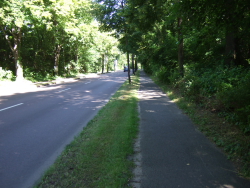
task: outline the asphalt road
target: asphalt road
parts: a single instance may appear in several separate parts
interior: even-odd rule
[[[63,150],[66,145],[70,143],[73,139],[97,113],[100,108],[107,103],[108,99],[112,96],[127,78],[127,74],[123,72],[115,72],[92,78],[83,79],[73,83],[67,83],[45,87],[32,92],[18,94],[0,97],[0,188],[25,188],[32,187],[39,179],[46,169],[54,162],[56,158]]]

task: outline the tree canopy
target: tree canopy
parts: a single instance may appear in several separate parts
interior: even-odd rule
[[[29,1],[19,0],[1,1],[0,16],[0,38],[1,44],[0,51],[1,55],[0,60],[0,66],[5,70],[11,70],[18,79],[23,79],[23,76],[30,77],[37,75],[45,76],[56,75],[69,75],[78,72],[98,71],[101,67],[101,58],[103,53],[112,61],[120,53],[117,47],[117,41],[110,33],[104,32],[100,32],[98,24],[95,20],[93,14],[93,10],[96,6],[89,0],[33,0]]]
[[[137,58],[142,64],[144,69],[147,73],[155,75],[160,80],[177,88],[180,88],[184,95],[188,96],[197,103],[203,103],[209,108],[219,110],[234,117],[233,123],[239,124],[242,130],[248,134],[250,131],[250,118],[249,114],[250,102],[250,85],[250,49],[249,27],[250,17],[250,2],[246,0],[241,1],[233,0],[201,0],[105,0],[96,0],[99,4],[97,17],[100,21],[103,28],[115,30],[120,42],[119,47],[124,51],[138,55]]]

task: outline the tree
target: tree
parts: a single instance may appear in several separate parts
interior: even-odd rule
[[[187,0],[182,3],[180,7],[181,11],[185,13],[186,17],[190,20],[189,26],[190,24],[192,28],[198,28],[200,29],[205,28],[209,29],[208,35],[213,34],[215,38],[223,32],[222,41],[224,44],[224,65],[240,65],[247,66],[245,61],[244,52],[248,47],[245,45],[247,37],[248,30],[245,24],[249,22],[249,10],[250,6],[248,1],[245,0],[241,1],[232,0],[228,1],[224,0],[223,1],[209,0],[202,1],[194,0]]]
[[[92,7],[92,2],[89,0],[79,0],[81,1],[71,0],[67,1],[63,0],[48,1],[42,0],[33,0],[29,1],[19,0],[13,0],[7,1],[5,0],[0,2],[1,6],[0,11],[0,33],[5,36],[5,39],[12,51],[16,68],[15,68],[17,79],[23,79],[23,70],[28,70],[39,71],[43,73],[49,72],[49,75],[55,66],[54,74],[60,74],[64,73],[65,69],[70,62],[77,61],[74,63],[78,64],[80,54],[80,50],[87,51],[91,48],[89,38],[91,32],[88,26],[92,23],[93,17],[91,13]]]
[[[183,2],[178,0],[168,1],[161,1],[163,0],[156,1],[152,0],[146,1],[135,0],[130,2],[131,3],[129,7],[131,16],[129,18],[133,24],[134,30],[139,30],[146,34],[153,31],[161,35],[158,35],[158,41],[154,41],[160,44],[159,45],[163,46],[162,42],[165,40],[164,37],[169,37],[169,35],[163,30],[172,27],[169,31],[171,31],[173,36],[177,35],[176,39],[177,47],[176,45],[177,50],[179,71],[180,76],[183,77],[184,75],[184,52],[183,48],[184,36],[183,24],[184,20],[182,13],[180,10],[180,4]]]
[[[16,71],[16,75],[17,79],[23,79],[23,65],[21,59],[20,52],[22,36],[23,36],[23,32],[22,31],[27,27],[31,26],[32,22],[32,20],[42,16],[46,16],[47,15],[43,15],[43,1],[41,0],[33,0],[29,1],[19,0],[4,0],[1,2],[0,15],[0,23],[1,29],[4,34],[10,48],[13,54]],[[36,12],[36,14],[32,13]]]
[[[88,0],[79,0],[81,1],[71,0],[66,1],[64,0],[59,0],[47,5],[47,10],[51,15],[49,22],[50,23],[49,28],[53,31],[54,35],[54,41],[53,39],[54,45],[54,66],[55,74],[58,74],[59,63],[61,51],[63,47],[68,44],[68,40],[77,39],[73,43],[78,40],[82,42],[81,38],[85,38],[84,31],[85,27],[83,26],[90,23],[92,19],[90,12],[91,8],[91,2]],[[76,57],[78,56],[76,53]]]
[[[129,83],[131,83],[130,71],[129,58],[129,53],[128,49],[129,41],[128,43],[130,33],[128,24],[129,25],[126,19],[126,10],[127,6],[126,6],[128,2],[125,0],[96,0],[97,3],[99,3],[98,10],[96,13],[97,19],[100,21],[101,25],[101,29],[108,31],[116,30],[116,36],[119,38],[123,37],[126,41],[127,50],[126,48],[127,57],[128,71],[128,75]]]

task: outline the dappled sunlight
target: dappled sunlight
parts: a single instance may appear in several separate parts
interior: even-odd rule
[[[128,100],[130,97],[128,93],[128,95],[124,94],[117,99],[122,100]]]
[[[176,98],[171,101],[172,102],[176,102],[177,103],[182,99],[180,98]]]
[[[34,92],[45,91],[58,89],[64,87],[61,85],[50,85],[49,87],[47,86],[37,87],[35,84],[23,82],[6,82],[5,84],[1,83],[0,88],[0,96],[9,96],[17,94],[21,94],[30,92]],[[1,102],[1,98],[0,100]]]
[[[144,110],[147,112],[151,113],[155,113],[157,111],[151,110]]]
[[[76,108],[85,109],[90,109],[94,110],[99,109],[105,105],[109,100],[110,96],[106,94],[101,92],[98,99],[96,99],[96,96],[93,96],[93,91],[89,89],[85,89],[87,90],[69,90],[69,92],[65,91],[67,92],[67,96],[66,97],[64,92],[60,93],[57,92],[49,96],[59,98],[63,100],[61,103],[64,103],[69,104],[72,106],[80,106]],[[98,79],[105,82],[112,82],[123,83],[124,81],[124,76],[119,76],[114,79],[112,76],[106,74],[102,75],[97,75],[96,77],[93,73],[90,77],[94,79],[90,79],[86,82],[81,83],[83,84],[87,84],[85,83],[91,84],[92,81],[96,80],[96,78],[100,78]],[[63,108],[66,110],[69,108],[65,107]],[[126,96],[124,96],[125,100]]]
[[[67,79],[63,78],[58,78],[55,80],[55,84],[58,84],[72,82],[77,82],[78,80],[74,78],[65,78]]]
[[[163,105],[170,105],[176,102],[175,100],[170,100],[167,96],[158,86],[154,85],[152,85],[153,81],[152,80],[148,80],[143,77],[143,74],[140,78],[140,82],[143,83],[140,87],[140,89],[138,92],[138,97],[140,101],[158,101],[160,98],[161,100],[162,101],[155,104],[158,105],[160,106]]]
[[[21,96],[30,93],[35,100],[23,103],[26,105],[31,106],[36,105],[36,102],[46,100],[51,100],[51,104],[55,103],[60,109],[70,111],[90,109],[92,112],[101,108],[109,101],[110,95],[103,92],[101,88],[97,93],[92,90],[91,86],[95,81],[100,80],[103,86],[107,84],[105,90],[109,88],[108,82],[117,83],[123,83],[126,79],[126,75],[118,73],[95,75],[97,74],[90,74],[86,76],[88,79],[77,79],[79,80],[71,79],[65,79],[66,81],[59,79],[51,85],[44,83],[43,82],[44,86],[38,87],[33,83],[26,81],[10,82],[3,84],[3,82],[0,83],[0,104],[4,104],[3,102],[11,101],[9,97],[17,95],[17,96]],[[78,81],[79,85],[69,85],[67,82],[73,83]],[[90,85],[85,90],[85,85]],[[3,109],[12,105],[7,106],[3,106]],[[94,99],[98,96],[98,100]]]
[[[113,81],[115,80],[110,79],[108,75],[100,75],[92,73],[86,75],[75,78],[57,78],[57,79],[53,81],[43,82],[33,83],[30,81],[26,80],[14,81],[16,82],[8,81],[1,81],[0,84],[0,96],[9,96],[22,93],[34,92],[45,91],[62,88],[63,87],[62,83],[73,83],[86,78],[97,78],[108,81]],[[125,78],[121,77],[118,77],[116,81],[120,81]],[[91,91],[87,91],[85,92],[89,92]]]
[[[164,93],[160,91],[150,90],[144,90],[142,91],[138,91],[138,98],[141,100],[157,100],[161,98],[165,98],[166,97],[166,93],[165,95]],[[173,103],[173,101],[166,101],[169,103]]]
[[[223,185],[222,185],[218,188],[236,188],[234,186],[225,184]]]
[[[108,82],[124,82],[124,77],[117,77],[116,76],[115,81],[113,77],[105,76],[104,77],[100,77],[99,80],[102,80]]]
[[[36,92],[54,90],[59,89],[64,87],[63,83],[72,83],[77,82],[86,78],[89,78],[91,82],[92,80],[90,79],[95,79],[96,81],[96,78],[103,81],[112,82],[123,82],[125,77],[121,76],[115,78],[115,79],[108,74],[103,74],[99,75],[97,74],[92,73],[85,75],[84,78],[74,79],[76,78],[58,78],[52,82],[47,82],[31,83],[33,82],[27,80],[19,81],[11,82],[13,81],[1,81],[0,84],[0,97],[3,96],[10,96],[18,94],[22,94],[32,92]],[[90,93],[92,91],[88,90],[85,90],[86,93]],[[2,100],[1,98],[0,101]]]
[[[103,102],[103,100],[94,100],[90,102],[95,103]],[[109,100],[104,100],[107,102]]]
[[[63,98],[63,103],[69,104],[73,106],[80,106],[81,108],[85,108],[84,104],[91,102],[92,103],[94,98],[91,94],[91,92],[85,92],[83,95],[82,93],[78,91],[74,91],[74,92],[67,93],[67,96],[66,96],[62,94],[61,97]],[[61,96],[56,96],[56,97],[60,97]],[[99,102],[101,101],[97,101],[95,102]]]

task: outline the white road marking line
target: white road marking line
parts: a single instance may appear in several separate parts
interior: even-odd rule
[[[87,84],[92,83],[90,82],[86,82],[88,83],[84,83]]]
[[[0,111],[3,111],[14,107],[24,104],[22,103],[15,105],[2,109],[0,109]]]
[[[70,89],[72,88],[67,88],[69,89],[66,89],[59,91],[59,93],[65,91],[69,90]]]

